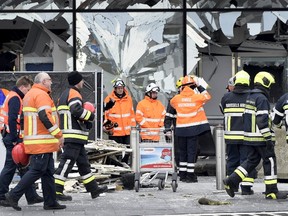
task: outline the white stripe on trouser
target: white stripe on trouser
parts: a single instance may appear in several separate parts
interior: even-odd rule
[[[64,176],[65,172],[66,172],[71,161],[70,159],[67,159],[60,174],[62,176]]]
[[[192,173],[194,173],[195,165],[195,163],[187,163],[187,172]]]
[[[253,184],[252,182],[248,182],[242,181],[241,184],[243,186],[251,186],[252,188]]]
[[[179,171],[183,171],[186,172],[187,170],[187,162],[179,162]]]

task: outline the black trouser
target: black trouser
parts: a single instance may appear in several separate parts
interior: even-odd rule
[[[12,150],[14,146],[10,138],[9,134],[6,134],[6,135],[3,139],[4,144],[6,148],[6,155],[5,164],[1,172],[0,179],[0,200],[5,200],[5,195],[9,190],[9,186],[11,183],[15,173],[16,169],[18,169],[20,177],[21,177],[27,172],[28,168],[22,168],[16,165],[13,160],[12,155]],[[37,196],[35,184],[32,184],[31,187],[27,188],[27,192],[26,190],[25,195],[27,201],[33,201]]]
[[[266,188],[265,194],[273,193],[277,193],[278,192],[277,183],[277,169],[276,158],[274,149],[270,151],[266,150],[266,146],[247,146],[247,153],[248,151],[247,159],[241,164],[239,168],[234,171],[229,178],[229,182],[230,181],[235,185],[233,186],[238,186],[241,181],[246,177],[248,176],[248,173],[252,172],[257,166],[262,158],[263,162],[264,176],[264,180]]]
[[[180,153],[179,160],[179,174],[180,178],[192,178],[194,174],[195,168],[195,164],[197,160],[197,136],[186,137],[178,136],[179,148]]]
[[[75,163],[76,163],[80,175],[84,185],[87,191],[90,192],[94,191],[97,189],[98,185],[95,179],[95,177],[91,172],[90,165],[85,148],[83,144],[71,143],[65,143],[64,146],[63,153],[61,154],[60,163],[54,175],[55,179],[56,191],[56,193],[63,193],[64,188],[64,184]]]
[[[44,199],[44,206],[51,206],[56,205],[56,197],[54,179],[53,175],[54,171],[54,165],[53,154],[51,153],[46,153],[44,154],[39,154],[31,155],[30,158],[30,165],[29,169],[21,179],[14,189],[11,190],[10,195],[11,195],[13,199],[18,201],[21,197],[27,190],[37,179],[41,178],[42,187]]]

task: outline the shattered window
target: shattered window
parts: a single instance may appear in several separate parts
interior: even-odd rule
[[[67,9],[71,9],[73,6],[73,0],[31,0],[27,1],[21,0],[1,0],[0,3],[0,10],[48,10]]]
[[[72,33],[71,29],[72,21],[72,14],[66,13],[0,13],[0,34],[1,46],[0,59],[1,63],[0,67],[0,71],[35,71],[39,70],[54,71],[65,71],[72,70],[72,63],[73,59],[72,50]],[[67,62],[67,64],[63,64],[63,62]]]
[[[288,3],[288,1],[286,0],[272,0],[274,1],[268,0],[218,0],[187,0],[187,8],[191,8],[212,9],[242,9],[244,10],[248,8],[257,8],[261,9],[266,8],[286,8]]]
[[[136,103],[144,98],[144,90],[149,83],[154,82],[160,87],[161,91],[158,98],[165,103],[170,93],[176,91],[175,84],[176,80],[183,74],[183,52],[182,29],[182,13],[172,12],[154,12],[148,13],[124,12],[122,13],[77,13],[77,37],[78,41],[77,54],[77,67],[79,70],[88,71],[94,70],[103,72],[105,91],[109,93],[112,89],[112,85],[111,81],[118,77],[124,80]]]
[[[76,0],[77,8],[78,9],[129,9],[133,8],[144,9],[151,9],[149,8],[158,9],[181,8],[183,4],[183,0],[133,0],[135,1],[127,0],[106,0],[87,1],[89,0],[84,1]]]

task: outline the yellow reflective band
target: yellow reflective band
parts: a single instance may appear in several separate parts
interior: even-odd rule
[[[229,116],[227,120],[228,121],[227,124],[227,130],[230,131],[231,129],[231,116]]]
[[[46,144],[57,143],[59,142],[58,139],[49,139],[41,140],[35,139],[37,140],[24,140],[24,144],[26,145],[35,144]]]
[[[287,110],[288,109],[288,105],[286,105],[282,107],[284,108],[282,109]]]
[[[230,135],[224,135],[224,139],[231,140],[244,140],[244,136],[240,136]]]
[[[55,123],[56,121],[56,116],[52,115],[52,118]]]
[[[252,178],[247,177],[243,179],[243,182],[249,182],[254,183],[254,179]]]
[[[52,112],[57,110],[56,107],[53,107],[51,108]]]
[[[32,116],[28,116],[27,119],[28,117],[28,135],[33,135],[32,132],[33,123],[32,122]]]
[[[87,179],[83,180],[83,184],[87,184],[91,182],[95,179],[95,176],[94,175],[92,176]]]
[[[251,132],[254,133],[256,132],[256,117],[257,116],[253,115],[251,117],[251,130],[252,128]]]
[[[90,118],[91,114],[91,113],[92,112],[88,111],[84,119],[84,120],[88,120]]]
[[[68,129],[68,118],[67,114],[64,114],[63,119],[64,117],[64,129]]]
[[[244,108],[225,108],[224,111],[224,113],[243,113],[244,112]]]
[[[74,138],[84,140],[88,140],[88,136],[76,134],[63,134],[63,137],[66,138]]]
[[[270,180],[264,180],[264,183],[267,185],[277,184],[277,179],[274,179]]]
[[[60,110],[69,110],[69,106],[65,105],[61,105],[57,107],[58,112]]]
[[[52,132],[50,133],[54,136],[60,132],[60,129],[58,128]]]
[[[23,112],[37,112],[37,109],[32,107],[23,107]]]
[[[58,184],[64,186],[65,183],[66,182],[58,179],[55,179],[55,184]]]
[[[256,107],[248,104],[246,104],[245,107],[247,109],[256,111]]]
[[[267,194],[266,197],[271,197],[273,199],[277,199],[276,194],[274,193],[269,193],[271,194]]]
[[[240,170],[236,169],[235,172],[242,180],[246,177],[245,176]]]

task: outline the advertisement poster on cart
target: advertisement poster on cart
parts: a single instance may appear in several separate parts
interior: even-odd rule
[[[173,167],[172,154],[172,147],[155,147],[151,148],[146,147],[144,148],[140,148],[140,168],[171,168]]]

